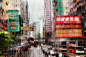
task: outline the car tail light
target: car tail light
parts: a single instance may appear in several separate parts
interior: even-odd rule
[[[34,44],[34,42],[31,43]]]
[[[36,45],[36,42],[35,43]]]
[[[74,49],[73,48],[72,53],[76,53],[76,50]]]

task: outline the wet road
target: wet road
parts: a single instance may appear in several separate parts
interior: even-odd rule
[[[44,57],[43,53],[41,49],[42,48],[38,46],[36,47],[31,47],[28,51],[27,57]]]

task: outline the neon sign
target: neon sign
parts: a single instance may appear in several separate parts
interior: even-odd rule
[[[61,30],[56,30],[55,35],[55,37],[82,37],[82,29],[66,29],[68,30],[64,29],[59,29]]]
[[[55,27],[55,29],[59,29],[68,28],[66,29],[73,28],[81,28],[81,25],[55,25],[54,29]]]
[[[81,23],[80,18],[79,16],[59,16],[55,18],[56,24],[61,23]]]

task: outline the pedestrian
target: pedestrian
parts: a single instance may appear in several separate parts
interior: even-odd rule
[[[69,57],[70,51],[67,47],[67,50],[66,55]]]

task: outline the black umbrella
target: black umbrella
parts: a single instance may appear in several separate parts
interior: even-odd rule
[[[28,41],[34,41],[34,38],[31,37],[26,40]]]

